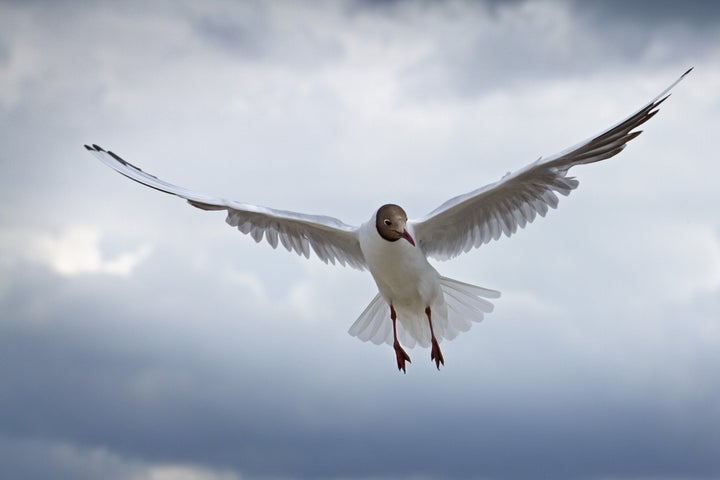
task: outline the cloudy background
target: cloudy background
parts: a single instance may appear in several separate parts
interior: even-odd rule
[[[86,2],[4,1],[0,9],[0,477],[147,480],[462,478],[513,479],[720,479],[720,165],[720,9],[716,2],[530,2],[347,2]],[[690,66],[696,68],[619,158],[574,170],[582,185],[554,211],[516,235],[437,266],[443,274],[504,292],[493,315],[443,348],[447,366],[438,373],[427,350],[413,348],[407,376],[397,372],[392,348],[362,343],[345,332],[376,292],[370,275],[259,246],[226,225],[222,214],[203,212],[115,174],[82,149],[84,143],[99,143],[171,182],[242,201],[333,216],[359,225],[383,202],[401,203],[412,217],[423,215],[451,196],[466,192],[604,129],[656,95]]]

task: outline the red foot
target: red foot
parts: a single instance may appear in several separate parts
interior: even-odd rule
[[[434,333],[431,315],[431,310],[429,306],[425,310],[425,311],[429,324],[431,336],[431,360],[435,361],[438,371],[441,363],[444,367],[444,359],[442,354],[438,343]]]
[[[431,361],[435,361],[438,371],[441,363],[444,367],[444,359],[437,340],[433,336],[432,340],[431,355]]]
[[[405,362],[411,363],[410,357],[400,345],[399,342],[395,342],[393,346],[396,354],[398,369],[406,373],[406,369]]]

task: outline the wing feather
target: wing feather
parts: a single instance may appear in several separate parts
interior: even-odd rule
[[[441,260],[448,259],[493,240],[497,240],[503,235],[510,236],[536,219],[538,214],[543,218],[551,208],[556,209],[559,203],[558,194],[566,196],[580,184],[576,179],[567,175],[570,168],[577,165],[593,163],[613,157],[622,151],[628,143],[642,133],[636,129],[657,114],[658,108],[669,96],[669,91],[693,69],[690,69],[656,97],[625,119],[599,134],[547,158],[541,158],[514,173],[509,173],[500,180],[463,195],[452,198],[422,218],[411,220],[414,228],[416,240],[426,255]]]
[[[365,260],[361,251],[358,238],[358,228],[348,225],[333,217],[310,215],[236,202],[201,194],[167,182],[143,171],[112,152],[95,145],[85,145],[86,149],[107,165],[128,178],[151,188],[183,198],[195,207],[205,210],[225,210],[227,214],[226,223],[236,228],[242,233],[250,236],[258,243],[265,239],[274,249],[280,244],[286,249],[308,258],[311,250],[325,263],[338,263],[362,270],[366,268]]]

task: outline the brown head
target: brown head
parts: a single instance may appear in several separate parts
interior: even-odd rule
[[[387,241],[394,242],[403,238],[407,240],[411,245],[416,246],[412,236],[406,231],[407,214],[400,206],[392,204],[385,204],[377,211],[376,220],[376,228],[381,237]]]

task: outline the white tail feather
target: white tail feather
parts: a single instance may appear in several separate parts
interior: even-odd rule
[[[481,322],[485,314],[493,311],[493,304],[485,298],[500,298],[500,292],[462,282],[445,277],[440,277],[440,284],[443,292],[444,303],[431,305],[434,331],[438,340],[446,339],[451,340],[461,333],[469,330],[474,322]],[[363,341],[369,341],[378,345],[384,343],[391,345],[393,341],[392,330],[388,303],[378,293],[349,329],[349,334]],[[411,348],[417,343],[425,347],[430,345],[429,327],[424,312],[406,312],[398,310],[398,338],[405,347]]]
[[[386,336],[382,327],[384,318],[389,317],[388,309],[388,305],[384,300],[379,293],[378,293],[350,328],[348,332],[351,336],[355,336],[364,342],[369,341],[378,345],[386,341]],[[390,341],[392,341],[392,332],[390,332]]]

